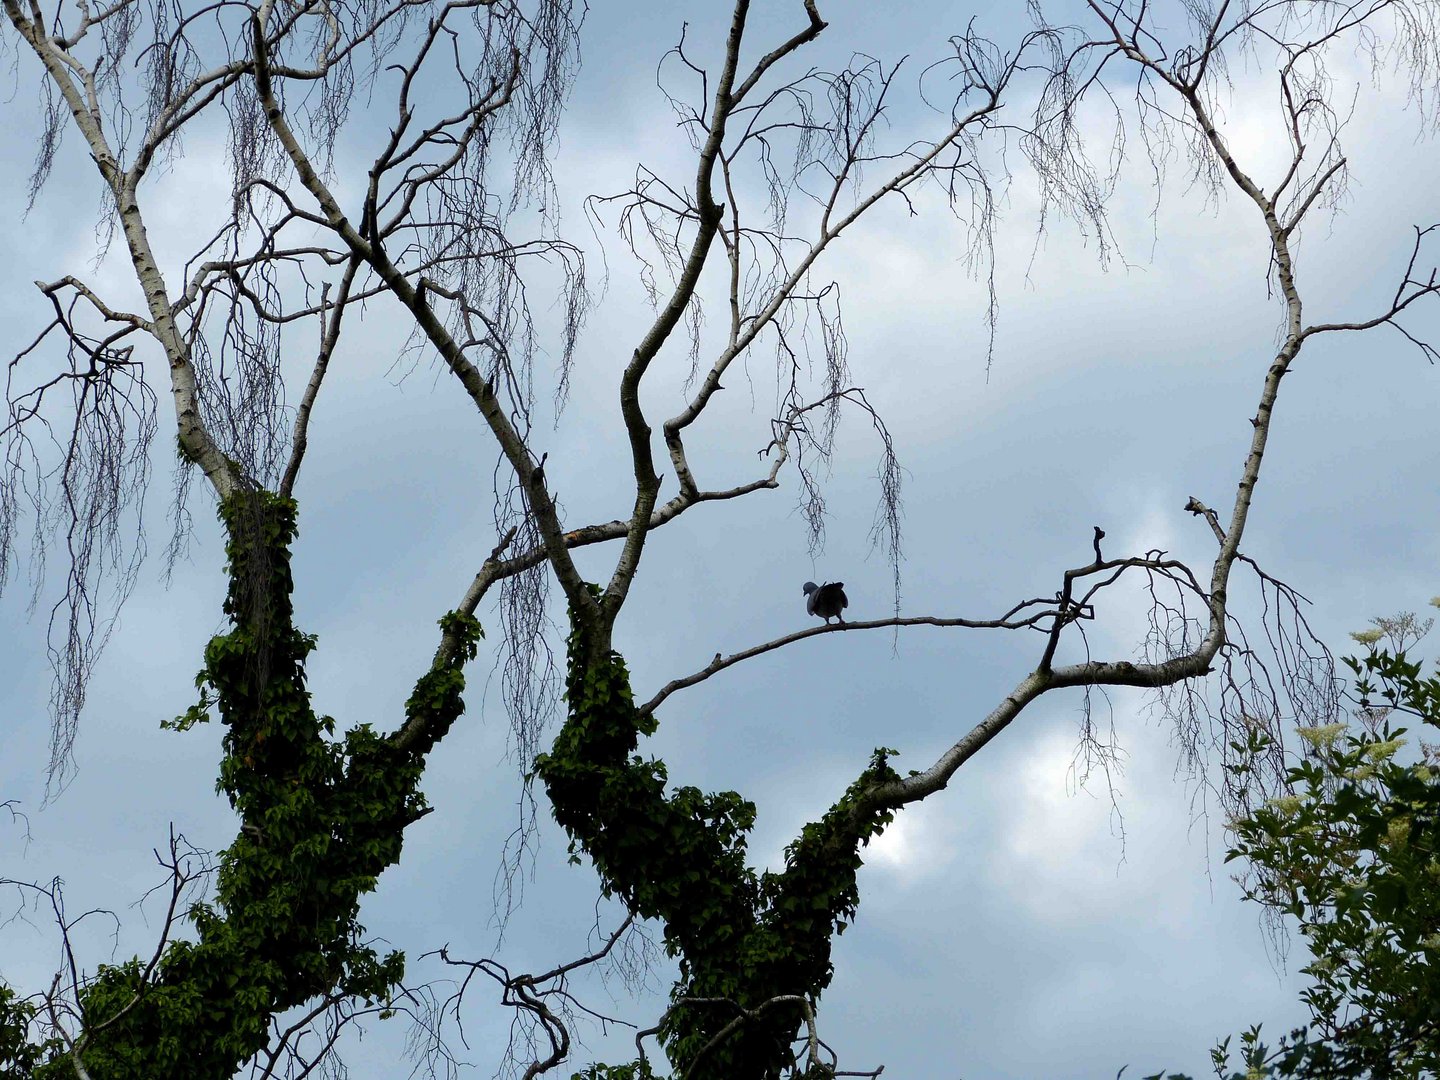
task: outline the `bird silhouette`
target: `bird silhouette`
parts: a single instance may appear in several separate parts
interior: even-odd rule
[[[807,598],[806,604],[807,614],[824,618],[828,625],[832,616],[841,623],[845,622],[842,612],[849,604],[841,582],[826,583],[818,586],[813,582],[806,582],[802,588]]]

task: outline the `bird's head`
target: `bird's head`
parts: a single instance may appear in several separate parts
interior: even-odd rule
[[[807,581],[802,588],[803,593],[807,595],[817,590],[818,586],[812,581]]]

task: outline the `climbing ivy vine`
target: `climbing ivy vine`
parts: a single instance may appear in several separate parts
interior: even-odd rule
[[[795,1061],[791,1048],[804,1016],[800,1000],[813,1002],[832,979],[831,942],[856,912],[860,849],[892,819],[893,810],[866,797],[876,785],[899,778],[886,759],[894,751],[877,749],[868,767],[837,803],[786,849],[786,869],[758,874],[747,864],[746,842],[755,820],[755,805],[733,791],[706,794],[691,786],[668,790],[665,763],[636,754],[639,736],[653,734],[657,721],[636,708],[624,660],[572,608],[566,688],[568,717],[550,752],[537,758],[536,773],[546,788],[557,821],[570,836],[572,860],[582,852],[593,861],[607,895],[616,895],[637,915],[661,921],[666,952],[679,960],[680,973],[660,1035],[678,1075],[730,1080],[777,1077]],[[587,1073],[614,1078],[650,1075],[647,1062]]]
[[[314,713],[306,685],[305,663],[317,640],[294,626],[290,550],[297,531],[294,500],[255,489],[225,499],[218,509],[226,531],[229,587],[224,607],[231,628],[209,641],[197,681],[200,701],[166,726],[184,730],[217,714],[225,729],[218,785],[242,819],[235,841],[220,856],[214,896],[184,913],[192,933],[170,943],[149,973],[138,959],[100,967],[77,1000],[83,1021],[73,1055],[57,1042],[27,1048],[21,1040],[33,1012],[0,997],[0,1040],[0,1063],[10,1054],[22,1076],[59,1080],[77,1077],[76,1056],[91,1077],[118,1080],[224,1080],[267,1044],[269,1022],[277,1013],[330,994],[371,1003],[385,1000],[404,974],[401,952],[380,953],[367,944],[357,918],[360,898],[374,889],[379,874],[400,858],[405,828],[427,811],[419,786],[425,755],[463,711],[463,662],[474,657],[481,629],[473,617],[451,612],[441,623],[461,647],[422,676],[407,704],[407,719],[423,719],[426,736],[405,747],[361,724],[336,739],[334,719]]]
[[[404,973],[403,954],[372,949],[357,918],[360,900],[401,853],[405,828],[427,812],[419,786],[425,756],[463,711],[464,663],[475,656],[481,629],[472,616],[451,612],[440,625],[460,646],[419,679],[405,709],[423,736],[406,744],[361,725],[336,738],[336,721],[313,711],[304,667],[317,639],[294,626],[290,556],[297,520],[293,500],[253,490],[222,501],[229,585],[224,607],[230,628],[209,641],[197,682],[199,701],[165,726],[181,731],[217,717],[225,732],[217,785],[241,818],[239,833],[220,857],[214,896],[183,913],[190,932],[169,944],[152,969],[137,959],[100,967],[79,992],[80,1029],[76,1045],[26,1043],[34,1009],[7,992],[0,1000],[0,1060],[34,1080],[73,1080],[81,1073],[110,1080],[225,1080],[266,1045],[271,1017],[328,995],[371,1003],[385,1001]],[[576,859],[590,857],[608,894],[663,926],[664,944],[681,969],[659,1036],[680,1076],[773,1078],[797,1064],[792,1048],[806,1011],[832,979],[831,942],[855,914],[861,848],[891,820],[892,810],[866,794],[896,776],[883,748],[836,805],[787,848],[784,871],[756,873],[745,856],[756,807],[737,793],[669,787],[665,765],[635,751],[658,722],[636,708],[624,660],[586,619],[571,611],[565,724],[536,767]],[[644,1057],[625,1065],[592,1065],[585,1076],[618,1080],[654,1075]]]

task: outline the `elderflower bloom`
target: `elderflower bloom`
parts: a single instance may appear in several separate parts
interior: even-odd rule
[[[1317,750],[1330,747],[1347,728],[1343,721],[1329,724],[1311,727],[1300,727],[1296,729],[1299,736]]]
[[[1383,761],[1393,756],[1404,743],[1404,739],[1398,737],[1366,745],[1363,752],[1366,758],[1373,762]]]
[[[1392,846],[1401,846],[1407,842],[1411,831],[1411,823],[1409,817],[1401,817],[1393,820],[1387,825],[1386,842]]]
[[[1384,636],[1383,631],[1377,628],[1372,628],[1363,631],[1353,632],[1350,633],[1351,638],[1358,643],[1366,646],[1370,646],[1378,642]]]
[[[1283,816],[1289,816],[1299,811],[1303,803],[1299,795],[1288,794],[1269,799],[1267,803]]]

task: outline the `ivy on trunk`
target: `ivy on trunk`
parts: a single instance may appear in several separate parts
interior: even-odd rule
[[[294,500],[252,489],[225,498],[219,508],[227,534],[229,588],[224,607],[231,629],[211,639],[198,680],[201,701],[168,725],[183,730],[217,712],[225,730],[218,785],[241,817],[241,829],[220,857],[214,901],[189,908],[195,939],[172,941],[149,973],[138,959],[100,969],[78,997],[85,1022],[79,1057],[90,1076],[116,1080],[225,1080],[266,1045],[270,1019],[286,1010],[329,995],[383,1001],[404,974],[401,952],[379,953],[364,941],[364,929],[357,920],[360,898],[374,889],[380,872],[400,859],[405,828],[428,811],[419,788],[425,754],[463,711],[463,663],[474,656],[480,629],[474,618],[453,613],[441,622],[464,641],[456,657],[439,661],[418,683],[406,706],[408,718],[428,717],[427,738],[403,749],[363,724],[334,739],[335,721],[313,711],[304,665],[317,640],[294,626],[290,550],[297,531]],[[77,1075],[71,1058],[64,1055],[34,1070],[46,1079]]]
[[[680,975],[660,1034],[679,1074],[707,1078],[772,1078],[795,1062],[791,1048],[804,1014],[795,996],[813,1002],[832,979],[831,941],[855,914],[860,849],[892,819],[893,809],[865,796],[876,786],[898,778],[882,748],[842,798],[787,848],[785,870],[757,874],[746,862],[746,844],[755,819],[755,805],[732,790],[707,794],[688,786],[668,790],[665,763],[636,754],[639,736],[653,734],[657,720],[636,708],[623,656],[600,644],[601,634],[572,608],[566,688],[568,717],[550,752],[537,758],[536,773],[545,785],[557,821],[571,837],[572,860],[580,850],[592,860],[608,895],[618,895],[634,914],[661,921],[666,951],[679,959]]]

